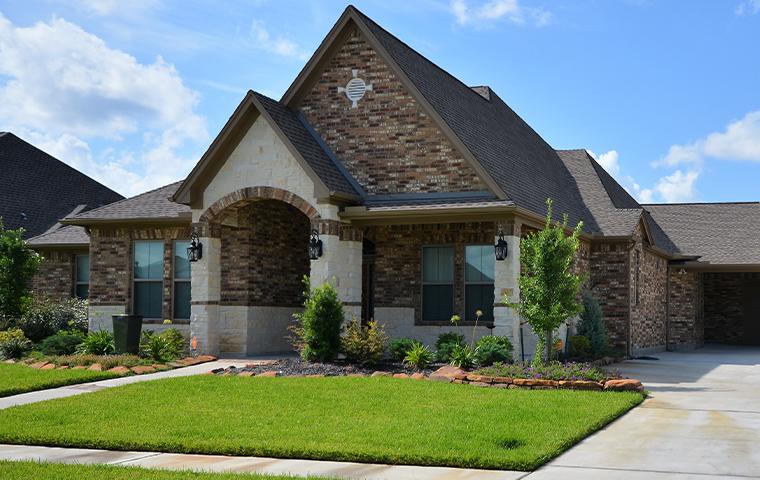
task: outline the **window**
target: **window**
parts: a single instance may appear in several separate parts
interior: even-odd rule
[[[493,245],[470,245],[465,247],[465,314],[462,319],[469,320],[474,320],[476,311],[480,310],[484,313],[480,321],[493,322],[494,288],[495,259]]]
[[[187,249],[191,243],[187,241],[175,241],[174,246],[173,279],[173,319],[190,319],[191,309],[190,305],[191,295],[191,275],[190,264],[187,254]]]
[[[454,247],[424,247],[422,263],[423,267],[422,290],[422,321],[448,321],[453,313]]]
[[[78,299],[88,299],[89,295],[89,255],[77,255],[76,258],[75,285],[75,294]]]
[[[135,241],[134,246],[134,313],[145,318],[158,319],[162,318],[163,283],[164,249],[163,241]]]

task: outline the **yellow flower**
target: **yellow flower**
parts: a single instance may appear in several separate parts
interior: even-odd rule
[[[477,310],[475,313],[477,317],[481,317],[483,314],[482,310]]]
[[[455,325],[459,323],[461,320],[460,316],[455,314],[451,317],[450,322]]]
[[[170,319],[164,319],[163,324],[165,324],[163,325],[172,324],[172,320]]]

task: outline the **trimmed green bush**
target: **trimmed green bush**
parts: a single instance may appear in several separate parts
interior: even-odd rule
[[[37,344],[46,338],[63,330],[73,330],[86,333],[88,327],[87,302],[79,299],[69,299],[59,302],[55,302],[44,298],[35,300],[17,322],[17,326],[22,329],[27,337]]]
[[[475,363],[479,366],[487,366],[497,362],[512,362],[513,347],[509,339],[504,336],[484,336],[479,339],[475,346],[474,357]]]
[[[464,345],[464,336],[455,332],[444,332],[439,335],[436,344],[436,359],[441,362],[450,362],[452,353],[455,347]]]
[[[75,353],[78,347],[84,341],[84,335],[77,331],[73,332],[65,331],[46,338],[40,343],[39,350],[46,355],[70,355]]]
[[[385,351],[385,346],[388,338],[382,325],[378,325],[376,321],[371,321],[364,327],[358,319],[354,319],[347,324],[346,333],[342,339],[342,350],[349,362],[361,365],[375,365],[380,362]]]
[[[586,360],[591,358],[593,352],[591,343],[589,339],[582,335],[576,335],[569,338],[569,351],[571,358]]]
[[[405,357],[403,363],[408,366],[419,370],[423,370],[431,365],[433,357],[427,346],[417,341],[407,352]]]
[[[420,343],[419,341],[411,338],[405,337],[393,339],[390,343],[389,351],[391,358],[396,361],[402,362],[406,356],[407,352],[413,348],[415,344]]]
[[[475,363],[475,353],[473,349],[466,345],[455,345],[451,353],[450,364],[458,368],[467,369],[472,367]]]
[[[580,315],[580,321],[578,325],[578,334],[583,336],[590,340],[591,353],[595,359],[604,355],[608,349],[608,337],[604,323],[601,308],[595,297],[589,292],[584,292],[583,297],[583,311]]]
[[[149,330],[142,332],[140,347],[140,355],[145,358],[158,362],[164,363],[173,361],[180,357],[185,343],[184,338],[178,330],[172,328],[157,334]]]
[[[105,330],[89,332],[84,338],[82,342],[77,349],[76,353],[80,354],[101,355],[109,355],[115,353],[115,346],[113,334]]]
[[[304,360],[322,362],[334,360],[340,350],[341,342],[341,330],[344,317],[343,305],[339,299],[337,290],[332,284],[326,283],[315,288],[311,288],[308,277],[305,277],[304,312],[294,314],[297,324],[289,329],[294,335],[293,344]]]
[[[22,330],[17,328],[14,328],[9,330],[0,332],[0,359],[16,359],[21,357],[30,350],[32,344],[25,336]]]

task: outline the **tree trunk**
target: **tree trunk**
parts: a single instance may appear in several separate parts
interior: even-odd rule
[[[551,361],[552,357],[553,347],[553,341],[552,334],[553,334],[552,330],[547,330],[545,334],[546,342],[545,348],[546,350],[546,359],[545,359],[547,363]]]

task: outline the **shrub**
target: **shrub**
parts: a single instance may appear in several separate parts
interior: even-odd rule
[[[608,338],[604,323],[601,309],[598,302],[590,292],[584,292],[583,297],[583,311],[580,315],[580,321],[578,325],[578,334],[586,337],[590,341],[591,353],[595,359],[602,356],[606,353],[608,347]]]
[[[475,355],[473,349],[466,345],[455,345],[451,353],[450,364],[458,368],[467,369],[472,367],[475,362]]]
[[[436,357],[439,362],[449,362],[451,359],[451,355],[455,347],[464,345],[464,336],[454,332],[444,332],[439,335],[436,344]]]
[[[0,359],[14,359],[19,358],[29,351],[32,345],[32,343],[26,338],[21,330],[17,328],[14,328],[9,330],[0,332]]]
[[[404,337],[400,338],[396,338],[390,342],[389,350],[391,358],[396,361],[402,362],[406,356],[407,352],[416,344],[421,342],[411,338]]]
[[[157,334],[149,330],[142,333],[140,345],[140,356],[150,359],[154,361],[163,363],[175,360],[181,355],[184,344],[184,338],[178,330],[174,329],[169,329]]]
[[[22,329],[27,337],[34,342],[37,343],[48,337],[57,333],[62,330],[73,330],[86,333],[88,325],[87,302],[79,299],[69,299],[59,302],[54,302],[48,299],[36,299],[18,321],[18,327]]]
[[[354,319],[347,324],[346,333],[342,339],[342,350],[349,362],[361,365],[376,365],[382,358],[385,351],[385,346],[388,338],[384,331],[383,326],[378,325],[376,321],[371,321],[364,327],[358,319]]]
[[[580,335],[576,335],[569,338],[569,352],[571,357],[583,360],[590,359],[592,356],[592,346],[590,340],[586,336]]]
[[[603,381],[609,378],[619,378],[619,374],[610,374],[587,363],[580,363],[576,362],[562,363],[556,361],[537,366],[532,366],[520,363],[514,364],[495,363],[494,365],[478,369],[475,373],[484,375],[509,377],[514,378],[540,378],[552,380],[582,380]]]
[[[408,366],[419,370],[423,370],[431,365],[433,356],[427,346],[419,342],[415,342],[413,346],[408,350],[403,360],[403,363]]]
[[[474,353],[475,363],[480,366],[487,366],[497,362],[511,362],[513,349],[511,342],[506,336],[484,336],[479,339],[476,345]]]
[[[15,230],[5,229],[0,218],[0,316],[12,318],[17,318],[24,312],[30,301],[30,287],[32,278],[43,258],[29,247],[23,238],[24,230],[20,228]]]
[[[76,352],[79,354],[104,355],[109,355],[115,353],[115,346],[113,334],[105,330],[89,332],[84,338],[82,343],[78,347]]]
[[[340,349],[341,339],[341,328],[344,317],[343,306],[333,285],[327,283],[312,289],[310,286],[308,277],[304,277],[305,291],[304,311],[293,315],[298,324],[289,328],[294,335],[293,344],[304,360],[321,362],[333,360],[337,355]]]
[[[77,331],[63,331],[55,335],[46,338],[40,343],[39,350],[46,355],[70,355],[74,353],[78,347],[83,341],[84,335]]]

